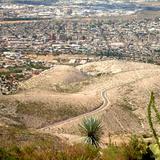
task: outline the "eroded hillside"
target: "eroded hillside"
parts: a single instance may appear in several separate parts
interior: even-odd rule
[[[160,76],[160,67],[155,65],[141,63],[111,60],[106,61],[94,62],[79,66],[75,68],[68,66],[57,66],[36,76],[21,84],[20,92],[15,95],[5,96],[0,96],[1,102],[0,114],[1,116],[1,125],[23,125],[28,128],[37,129],[38,132],[53,134],[57,134],[62,137],[67,137],[67,139],[79,134],[77,127],[84,117],[96,116],[103,121],[104,129],[104,142],[105,138],[109,133],[114,134],[139,133],[148,133],[148,126],[146,116],[146,110],[149,99],[150,91],[154,91],[156,94],[156,100],[159,105],[159,90],[160,86],[159,82]]]

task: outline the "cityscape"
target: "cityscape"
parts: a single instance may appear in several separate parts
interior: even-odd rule
[[[160,128],[159,124],[160,120],[160,102],[159,100],[160,94],[160,1],[158,0],[39,0],[0,0],[0,143],[0,160],[117,160],[159,160],[160,156],[160,144],[159,140]]]

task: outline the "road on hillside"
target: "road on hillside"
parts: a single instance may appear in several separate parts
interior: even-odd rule
[[[114,89],[114,88],[123,86],[135,83],[144,79],[150,78],[152,76],[147,76],[145,77],[139,78],[129,82],[116,86],[102,90],[101,93],[102,100],[103,102],[101,106],[100,106],[96,109],[90,112],[85,113],[83,114],[69,119],[54,123],[54,124],[38,129],[38,131],[43,132],[49,133],[54,132],[57,128],[61,128],[64,125],[66,125],[75,121],[82,120],[84,119],[82,118],[84,118],[96,115],[101,112],[106,110],[109,107],[110,103],[110,102],[107,96],[107,90],[109,90]],[[119,125],[123,131],[125,130],[124,126],[122,124],[116,114],[117,113],[114,113],[114,117],[113,117]],[[141,122],[142,128],[145,125]]]
[[[92,116],[98,114],[98,113],[103,111],[107,109],[110,104],[110,103],[107,96],[107,92],[108,91],[105,90],[101,91],[101,95],[102,99],[103,102],[101,106],[100,106],[96,109],[90,112],[85,113],[83,114],[69,119],[54,123],[55,124],[50,125],[40,129],[38,129],[38,131],[43,132],[48,132],[46,133],[51,132],[49,131],[53,129],[56,128],[54,129],[61,127],[59,126],[65,125],[69,123],[71,123],[77,120]]]

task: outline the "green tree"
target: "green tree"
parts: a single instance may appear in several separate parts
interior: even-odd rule
[[[99,147],[101,135],[102,135],[102,122],[99,120],[95,118],[91,117],[92,118],[84,119],[82,122],[79,126],[79,129],[83,137],[84,135],[85,137],[85,141],[89,144],[96,146],[94,147]]]

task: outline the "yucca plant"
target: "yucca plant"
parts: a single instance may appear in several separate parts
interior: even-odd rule
[[[150,109],[153,109],[156,115],[158,121],[160,124],[160,114],[157,108],[156,109],[155,100],[154,94],[155,93],[151,92],[150,101],[148,107],[148,119],[149,125],[153,134],[154,137],[159,148],[160,150],[160,144],[159,140],[158,135],[154,127],[154,125],[152,119],[152,110]]]
[[[95,146],[95,147],[99,147],[101,135],[102,135],[102,122],[99,120],[95,118],[91,117],[92,118],[84,119],[82,122],[79,126],[79,129],[83,137],[84,135],[85,139],[85,143],[86,141],[87,143]]]

